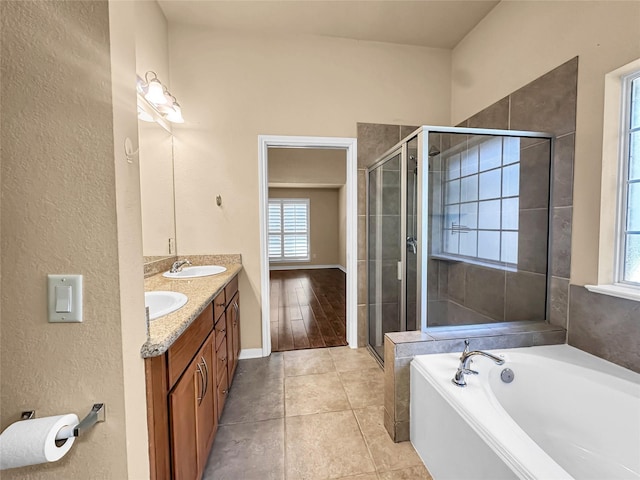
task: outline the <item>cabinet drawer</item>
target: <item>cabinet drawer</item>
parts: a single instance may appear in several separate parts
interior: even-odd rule
[[[224,315],[215,323],[215,347],[217,351],[222,343],[223,344],[226,338],[227,328],[226,318]]]
[[[216,354],[217,362],[216,360],[217,383],[219,385],[224,375],[226,375],[227,371],[228,358],[227,353],[226,343],[224,341],[218,350],[217,348]]]
[[[217,321],[224,312],[226,304],[225,295],[225,290],[223,290],[213,299],[214,317],[214,321]]]
[[[217,387],[217,415],[219,420],[222,414],[225,402],[228,395],[228,388],[227,373],[225,368],[223,374],[223,378],[219,383]]]
[[[169,390],[174,385],[191,361],[211,331],[213,327],[212,305],[210,303],[205,309],[180,336],[169,349],[167,353],[167,359]]]
[[[238,276],[236,275],[225,287],[224,291],[225,293],[225,305],[228,305],[235,294],[238,290]]]

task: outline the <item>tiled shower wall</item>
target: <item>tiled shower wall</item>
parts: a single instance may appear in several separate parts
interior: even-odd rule
[[[550,322],[568,330],[568,343],[576,347],[640,373],[640,350],[637,345],[640,334],[640,303],[589,292],[583,286],[569,285],[571,257],[571,245],[573,202],[573,177],[577,89],[578,58],[576,57],[485,109],[458,125],[467,127],[543,131],[555,134],[553,163],[554,175],[552,183],[553,201],[551,256],[551,279]],[[380,155],[417,127],[398,126],[360,123],[358,127],[358,160],[359,170],[358,203],[359,225],[358,230],[359,290],[358,294],[359,342],[365,346],[367,329],[366,292],[366,201],[365,178],[366,168]]]
[[[568,311],[573,183],[574,141],[575,135],[578,61],[576,57],[457,125],[463,127],[538,131],[551,133],[556,136],[553,164],[553,211],[551,253],[551,323],[566,327]],[[430,285],[439,285],[440,295],[448,298],[448,307],[455,309],[456,319],[468,323],[486,323],[527,318],[518,313],[535,311],[532,304],[543,301],[539,294],[535,299],[520,295],[543,280],[544,265],[526,269],[532,273],[520,274],[473,266],[433,261],[432,265]],[[358,123],[358,153],[359,183],[358,187],[359,241],[359,290],[358,294],[359,342],[365,346],[367,333],[366,248],[366,169],[384,152],[418,127]],[[486,293],[486,285],[495,282],[505,285],[499,300]],[[531,237],[533,245],[545,246],[544,229],[541,238]],[[532,152],[536,146],[527,145]],[[494,280],[496,273],[501,277]],[[532,316],[532,320],[540,319]]]
[[[551,255],[551,283],[550,322],[567,330],[569,344],[640,373],[640,350],[637,345],[640,334],[640,303],[633,301],[590,292],[582,286],[569,285],[571,256],[571,233],[573,205],[573,177],[578,61],[576,57],[465,121],[460,126],[546,131],[554,134],[556,138],[554,149],[553,205]]]
[[[419,127],[413,126],[389,125],[380,124],[358,123],[357,128],[358,152],[358,344],[362,346],[367,345],[368,333],[368,296],[367,287],[368,283],[367,274],[367,238],[366,221],[367,203],[366,180],[366,169],[375,163],[381,155]]]
[[[509,271],[457,261],[430,259],[428,280],[429,296],[428,312],[430,326],[485,324],[498,322],[532,320],[539,321],[545,319],[545,294],[546,290],[549,180],[550,142],[545,139],[523,138],[520,142],[519,222],[517,271]],[[430,160],[430,172],[439,171],[442,167],[436,158]],[[437,193],[442,188],[438,185],[431,185],[430,190]],[[431,138],[443,137],[441,142],[447,140],[450,135],[438,135]],[[466,135],[458,135],[452,139],[467,139]],[[446,146],[439,146],[442,151],[446,150]]]
[[[551,133],[556,137],[553,161],[554,177],[552,183],[553,197],[550,252],[551,258],[551,280],[550,323],[566,327],[567,318],[571,251],[571,228],[573,204],[573,172],[576,116],[578,60],[577,56],[485,109],[458,125],[466,127],[537,131]],[[516,298],[518,291],[526,291],[528,283],[540,282],[545,265],[532,265],[525,269],[535,273],[524,275],[506,272],[505,297],[512,291],[511,297]],[[478,275],[475,267],[462,274],[452,274],[449,268],[449,294],[451,295],[453,285],[460,286],[461,282],[469,282],[463,292],[474,291],[477,298],[487,282],[501,279],[490,279],[487,274]],[[538,218],[538,224],[545,221],[546,211],[531,209],[527,215]],[[524,305],[514,305],[503,310],[517,315]],[[546,238],[532,238],[532,243],[543,246]],[[512,318],[508,312],[504,320],[521,320],[525,318]],[[527,173],[523,165],[521,174],[528,178],[532,172]],[[522,225],[536,223],[534,217]],[[534,179],[540,175],[533,172]],[[494,312],[493,317],[499,312]]]

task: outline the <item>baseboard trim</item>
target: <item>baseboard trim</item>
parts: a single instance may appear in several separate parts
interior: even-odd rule
[[[255,348],[251,349],[241,349],[240,353],[239,354],[238,359],[245,359],[262,358],[263,354],[263,352],[262,348]]]
[[[283,270],[296,270],[319,269],[339,269],[345,273],[346,273],[346,269],[340,265],[311,265],[306,264],[302,265],[290,265],[284,266],[274,265],[270,265],[269,268],[270,271]]]

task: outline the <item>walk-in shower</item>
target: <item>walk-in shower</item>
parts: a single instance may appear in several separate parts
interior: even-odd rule
[[[388,332],[425,329],[432,326],[483,324],[524,320],[543,320],[547,318],[549,216],[552,143],[549,133],[426,126],[420,128],[380,157],[367,171],[368,345],[383,360],[384,334]]]

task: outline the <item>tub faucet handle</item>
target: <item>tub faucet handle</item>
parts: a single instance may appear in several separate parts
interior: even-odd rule
[[[504,359],[501,358],[487,352],[477,350],[475,351],[469,351],[469,340],[465,339],[465,348],[460,357],[460,363],[452,381],[456,386],[463,387],[467,386],[463,375],[472,374],[478,374],[478,372],[471,369],[469,367],[472,361],[472,356],[482,356],[490,359],[498,365],[504,364]]]

